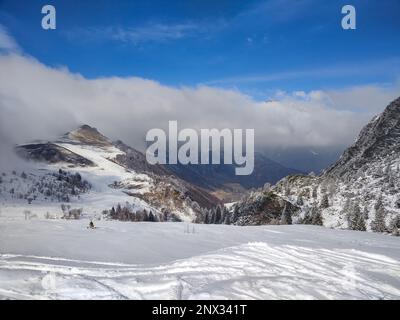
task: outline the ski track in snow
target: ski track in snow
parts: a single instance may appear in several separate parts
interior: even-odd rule
[[[166,240],[171,250],[182,250],[182,259],[168,259],[161,263],[132,263],[92,260],[82,260],[64,256],[60,258],[43,255],[14,254],[5,252],[6,248],[0,243],[0,287],[0,297],[6,299],[400,299],[400,265],[398,254],[393,254],[399,247],[397,239],[389,236],[304,226],[255,227],[205,226],[198,227],[201,236],[195,242],[200,248],[193,248],[193,256],[187,256],[188,249],[178,242],[198,235],[186,235],[182,232],[185,224],[174,223],[152,224],[129,224],[108,222],[112,226],[101,231],[108,232],[114,230],[113,237],[119,237],[115,232],[125,227],[132,232],[140,228],[147,230],[137,237],[148,237],[150,254],[156,254],[155,247]],[[215,243],[202,250],[205,240],[214,237]],[[159,234],[161,229],[172,234],[169,240]],[[83,237],[103,237],[90,232],[84,233]],[[61,254],[65,251],[61,245],[66,245],[63,238],[59,245]],[[122,229],[121,237],[127,231]],[[127,245],[121,240],[120,245]],[[244,234],[251,232],[253,236]]]

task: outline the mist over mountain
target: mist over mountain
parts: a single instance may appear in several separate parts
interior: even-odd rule
[[[257,188],[262,186],[266,183],[275,183],[284,177],[290,174],[301,173],[301,171],[285,167],[277,162],[271,160],[262,154],[257,152],[253,155],[255,156],[254,171],[249,175],[236,175],[235,171],[236,165],[234,164],[201,164],[195,165],[169,164],[165,165],[168,169],[183,179],[207,189],[214,190],[228,188],[235,184],[245,189]],[[220,158],[223,159],[223,152],[221,152]]]
[[[90,79],[64,68],[57,68],[49,66],[28,55],[13,53],[0,55],[0,142],[1,158],[16,144],[21,144],[34,139],[53,140],[62,133],[84,124],[89,124],[100,129],[108,137],[114,141],[120,140],[142,152],[145,150],[145,137],[148,130],[155,128],[167,130],[168,120],[177,120],[179,129],[190,128],[197,130],[204,128],[249,128],[255,130],[256,151],[261,153],[265,150],[279,148],[293,149],[300,148],[328,148],[340,145],[350,145],[356,134],[372,115],[381,111],[380,105],[385,105],[397,95],[398,84],[389,87],[369,86],[354,87],[344,90],[335,90],[300,92],[289,92],[272,95],[269,101],[258,100],[237,90],[200,85],[192,87],[173,87],[151,80],[135,77],[122,78],[116,77]],[[309,167],[304,165],[297,167],[287,160],[291,157],[272,157],[273,153],[265,156],[287,167],[307,172]],[[313,170],[320,168],[322,164],[316,164]],[[0,158],[0,163],[8,163]]]
[[[292,175],[284,178],[274,186],[264,188],[244,198],[235,205],[231,214],[230,221],[239,224],[281,223],[286,224],[298,223],[303,224],[316,224],[334,228],[344,228],[361,231],[370,230],[378,232],[391,232],[398,235],[400,228],[400,97],[389,104],[383,112],[372,119],[361,131],[354,144],[345,150],[339,159],[331,166],[318,175]],[[275,202],[277,208],[271,209]]]
[[[343,152],[348,146],[313,147],[295,147],[289,148],[285,147],[267,148],[262,152],[265,156],[277,162],[286,167],[293,168],[306,173],[314,172],[314,173],[318,174],[337,161]]]
[[[25,159],[57,165],[65,165],[81,168],[98,166],[95,162],[80,152],[73,151],[73,144],[95,148],[100,150],[112,148],[118,151],[112,161],[125,168],[140,174],[150,174],[162,177],[172,176],[187,182],[187,186],[193,186],[193,190],[200,189],[210,193],[210,198],[217,197],[221,200],[228,201],[238,200],[248,189],[261,187],[266,183],[274,183],[289,174],[301,173],[300,171],[287,168],[269,159],[262,154],[256,153],[255,158],[255,168],[252,174],[247,176],[236,176],[235,171],[235,165],[224,164],[216,165],[149,165],[143,153],[119,140],[115,142],[102,134],[95,128],[88,125],[82,125],[78,129],[71,131],[52,141],[39,141],[18,146],[16,150],[18,155]],[[206,208],[210,205],[206,203]],[[65,144],[66,140],[69,145]]]

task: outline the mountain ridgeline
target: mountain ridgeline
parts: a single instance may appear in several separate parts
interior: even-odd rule
[[[92,194],[98,194],[104,204],[104,212],[113,213],[120,208],[124,208],[124,214],[116,216],[122,220],[141,221],[146,219],[137,218],[145,213],[149,217],[153,216],[155,221],[171,221],[192,220],[196,213],[202,208],[212,208],[219,204],[220,200],[205,190],[181,179],[162,166],[148,164],[144,154],[126,145],[122,141],[113,142],[95,129],[87,125],[83,125],[77,129],[65,134],[57,140],[23,145],[16,147],[17,154],[24,158],[34,162],[38,169],[24,174],[23,178],[16,174],[12,174],[11,181],[13,185],[8,187],[4,185],[5,191],[12,190],[12,194],[4,191],[4,197],[8,196],[12,202],[18,199],[30,199],[28,203],[60,201],[69,205],[82,206],[82,211],[91,211],[90,203]],[[76,192],[77,188],[73,184],[72,189],[62,179],[70,181],[69,176],[75,176],[72,171],[90,181],[91,188],[87,188],[83,194]],[[60,193],[69,191],[63,197]]]
[[[400,226],[400,97],[363,128],[354,144],[345,150],[339,160],[317,176],[313,174],[305,175],[281,165],[260,154],[256,154],[254,174],[246,177],[234,176],[234,167],[227,165],[149,165],[144,154],[120,141],[114,142],[100,133],[95,128],[85,125],[64,135],[55,141],[38,142],[17,147],[18,154],[37,163],[39,171],[12,176],[8,185],[3,184],[0,195],[21,200],[28,199],[30,203],[37,201],[72,201],[77,198],[90,204],[92,193],[97,192],[102,198],[101,204],[105,206],[104,214],[112,218],[131,221],[190,221],[200,223],[218,223],[241,225],[282,224],[314,224],[329,227],[365,231],[388,232],[399,235]],[[229,206],[224,206],[222,202],[235,201],[239,194],[242,199]]]
[[[312,175],[291,175],[284,178],[273,186],[267,186],[245,197],[234,205],[230,211],[228,220],[232,223],[239,224],[284,224],[299,223],[324,225],[328,227],[348,229],[363,231],[368,230],[379,232],[389,232],[398,235],[400,228],[400,97],[394,101],[379,115],[375,117],[363,128],[354,144],[345,151],[338,161],[318,176]]]

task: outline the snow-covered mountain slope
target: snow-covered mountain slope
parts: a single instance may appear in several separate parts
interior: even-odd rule
[[[17,153],[31,162],[23,172],[4,173],[0,182],[0,199],[4,207],[14,207],[29,204],[28,209],[35,214],[64,214],[59,207],[62,202],[70,208],[81,208],[86,215],[98,216],[104,212],[113,208],[126,211],[111,216],[127,220],[137,220],[136,213],[140,212],[140,219],[145,219],[149,212],[156,216],[156,220],[177,220],[192,221],[200,207],[211,208],[219,202],[216,198],[205,191],[175,177],[167,170],[160,166],[150,166],[142,153],[119,142],[114,143],[95,129],[85,125],[54,141],[22,145],[17,148]],[[71,178],[76,177],[86,185],[81,186]]]
[[[33,219],[26,221],[21,217],[4,211],[0,219],[0,298],[23,299],[400,299],[400,243],[397,238],[378,234],[350,231],[332,230],[315,226],[271,226],[241,227],[222,225],[188,225],[184,223],[125,223],[117,221],[98,221],[95,230],[86,230],[87,220],[74,221]]]
[[[249,203],[255,205],[273,194],[301,208],[301,212],[292,216],[293,223],[305,223],[322,224],[328,227],[341,228],[347,228],[357,230],[371,230],[379,232],[391,232],[398,235],[400,228],[400,97],[389,105],[382,114],[374,118],[361,132],[354,145],[347,149],[336,163],[318,176],[295,175],[286,177],[270,189],[259,191],[239,202],[236,211],[243,211],[242,208],[249,207]],[[263,214],[263,212],[255,212],[255,214]]]

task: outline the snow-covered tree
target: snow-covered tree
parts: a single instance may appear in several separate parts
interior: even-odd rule
[[[289,196],[290,194],[290,185],[288,180],[285,184],[284,191],[285,196]]]
[[[320,210],[315,207],[313,207],[311,217],[311,223],[314,225],[318,225],[322,226],[323,224],[323,219]]]
[[[230,214],[228,211],[225,215],[225,218],[223,223],[227,225],[231,224]]]
[[[233,218],[231,222],[232,224],[232,222],[236,222],[238,220],[239,216],[239,207],[238,205],[234,205],[233,212]]]
[[[219,204],[216,208],[215,212],[214,223],[216,224],[220,224],[222,221],[222,210],[220,205]]]
[[[304,224],[312,224],[312,217],[310,208],[307,207],[305,210],[303,218],[299,220],[299,223]]]
[[[352,209],[349,213],[348,220],[349,225],[349,229],[354,230],[362,231],[366,231],[366,226],[364,218],[364,216],[362,213],[359,205],[358,202],[355,202],[352,207]]]
[[[296,205],[301,206],[303,206],[304,202],[302,196],[301,195],[297,198]]]
[[[345,217],[349,217],[349,215],[351,211],[352,207],[351,209],[351,202],[350,198],[347,197],[344,204],[342,209],[342,213]]]
[[[263,191],[265,192],[269,192],[271,188],[271,184],[269,183],[265,183],[263,187]]]
[[[320,208],[324,209],[329,207],[329,199],[327,194],[325,193],[322,198],[321,200],[320,207]]]
[[[368,206],[365,206],[363,211],[363,215],[364,221],[367,221],[369,218],[369,211]]]
[[[288,208],[286,203],[282,211],[280,223],[283,224],[292,224],[292,221],[291,214]]]
[[[312,190],[312,197],[313,199],[317,199],[318,192],[317,187],[314,187]]]
[[[156,222],[156,219],[153,213],[152,212],[152,211],[149,212],[148,221],[152,222]]]
[[[386,232],[387,230],[386,224],[385,221],[386,212],[385,208],[383,204],[382,195],[377,201],[376,205],[375,206],[375,217],[371,224],[371,229],[376,232]]]
[[[396,199],[395,204],[396,208],[400,209],[400,196]]]
[[[392,220],[389,227],[391,233],[396,236],[400,236],[400,215],[396,215]]]

